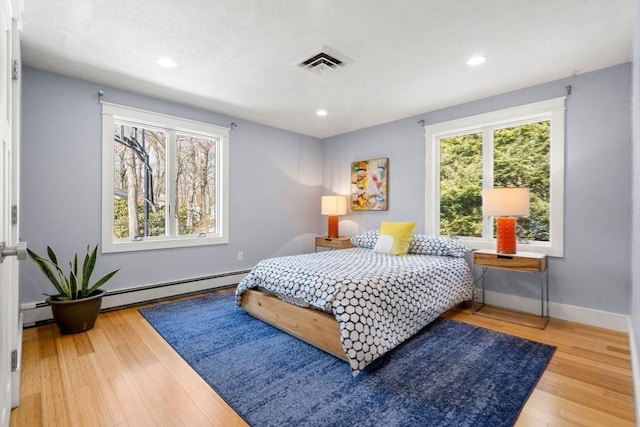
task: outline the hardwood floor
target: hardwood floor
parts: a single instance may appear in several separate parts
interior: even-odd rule
[[[20,406],[12,411],[10,427],[29,426],[241,426],[246,424],[172,349],[142,317],[135,307],[102,313],[93,330],[80,334],[61,337],[53,324],[26,329],[23,338],[23,368]],[[470,314],[469,309],[450,310],[446,315],[457,320],[557,346],[557,350],[517,421],[516,426],[635,426],[628,338],[626,334],[551,318],[546,330],[541,330]]]

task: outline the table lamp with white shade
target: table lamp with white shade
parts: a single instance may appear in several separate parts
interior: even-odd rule
[[[321,215],[328,215],[328,232],[327,237],[331,238],[335,238],[339,237],[338,218],[339,215],[345,215],[347,212],[347,201],[345,196],[322,196],[321,201]]]
[[[529,188],[503,187],[502,188],[484,189],[482,193],[483,203],[483,215],[496,217],[497,231],[497,252],[503,254],[512,254],[516,253],[516,216],[529,216]]]

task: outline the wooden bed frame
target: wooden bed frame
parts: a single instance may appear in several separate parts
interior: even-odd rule
[[[346,361],[347,359],[341,344],[339,324],[333,315],[319,310],[297,306],[286,302],[274,296],[255,289],[248,289],[242,294],[241,307],[253,316],[315,346],[337,357]]]

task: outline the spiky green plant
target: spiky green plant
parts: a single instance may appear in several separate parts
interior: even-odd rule
[[[28,249],[27,250],[30,257],[50,281],[59,294],[54,296],[61,300],[73,300],[85,298],[89,296],[96,290],[103,285],[115,275],[119,270],[112,271],[93,284],[90,284],[90,279],[96,264],[98,244],[91,252],[89,246],[87,246],[87,253],[84,258],[81,271],[78,270],[78,254],[76,253],[69,265],[70,267],[68,275],[64,272],[53,249],[47,245],[47,252],[49,259],[43,257]]]

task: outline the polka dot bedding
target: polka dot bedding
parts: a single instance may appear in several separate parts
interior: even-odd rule
[[[470,268],[464,258],[444,256],[416,255],[395,256],[377,253],[365,247],[267,259],[259,262],[239,284],[236,291],[236,302],[240,306],[241,294],[248,289],[257,288],[275,295],[285,301],[299,306],[310,307],[332,313],[340,325],[342,345],[355,377],[365,366],[406,340],[445,311],[463,301],[473,299],[473,281]]]

